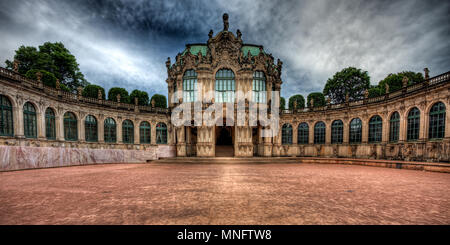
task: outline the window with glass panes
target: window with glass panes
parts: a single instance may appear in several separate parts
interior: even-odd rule
[[[343,143],[343,122],[340,120],[334,120],[331,126],[331,143],[334,144],[339,144]]]
[[[114,119],[110,118],[106,118],[104,122],[104,141],[107,142],[112,143],[116,142],[117,138],[116,129],[116,123]]]
[[[420,110],[415,107],[408,113],[407,124],[407,140],[414,141],[414,140],[418,140],[419,136],[420,124]]]
[[[77,130],[77,119],[75,115],[71,112],[66,112],[64,115],[64,136],[65,140],[70,141],[74,141],[78,139]]]
[[[158,123],[156,127],[156,143],[159,144],[167,144],[167,128],[166,124],[162,123]]]
[[[134,143],[134,128],[133,123],[129,120],[124,120],[122,124],[122,139],[123,143],[131,144]]]
[[[292,130],[292,126],[289,124],[284,124],[282,127],[282,144],[292,144],[292,134],[293,136]]]
[[[46,135],[46,138],[49,139],[56,139],[56,135],[55,118],[55,114],[52,108],[47,108],[45,114]]]
[[[397,142],[399,139],[400,120],[400,116],[398,112],[394,112],[391,116],[390,118],[389,129],[389,141],[392,142]]]
[[[85,121],[85,137],[86,141],[90,142],[94,142],[98,141],[97,121],[95,117],[91,115],[87,115]]]
[[[183,102],[193,102],[197,101],[197,89],[198,91],[197,84],[197,73],[193,70],[187,70],[184,75],[183,78]]]
[[[434,104],[431,109],[429,115],[429,138],[432,139],[439,139],[444,138],[445,132],[445,124],[446,110],[445,105],[441,102],[437,102],[439,103]]]
[[[13,136],[13,114],[12,105],[10,101],[6,96],[0,95],[0,136]]]
[[[324,122],[319,122],[315,124],[314,129],[314,143],[317,144],[324,144],[325,142],[325,133],[326,127]]]
[[[23,114],[24,130],[24,134],[26,138],[36,138],[37,136],[37,131],[36,112],[35,108],[30,102],[26,102],[24,106],[23,107]]]
[[[350,122],[349,129],[349,142],[352,143],[361,143],[362,139],[362,122],[359,118],[355,118]]]
[[[215,90],[215,102],[221,103],[234,102],[235,96],[235,76],[232,70],[226,69],[221,69],[216,73]]]
[[[298,144],[308,144],[309,142],[309,127],[307,123],[300,123],[298,127]]]
[[[145,121],[140,123],[140,143],[143,144],[150,144],[151,142],[151,128],[150,123],[149,123]]]
[[[376,115],[377,116],[373,116],[369,121],[369,130],[368,141],[371,142],[381,142],[382,140],[382,120],[380,116]]]
[[[253,75],[252,94],[253,101],[257,103],[266,103],[266,85],[265,76],[263,72],[261,71],[255,71]]]

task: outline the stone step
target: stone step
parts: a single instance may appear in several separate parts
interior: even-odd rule
[[[300,157],[225,157],[177,157],[173,158],[167,158],[156,160],[146,161],[153,164],[231,164],[285,164],[289,163],[300,164],[333,164],[354,165],[358,165],[378,167],[383,167],[401,169],[419,170],[450,173],[450,163],[419,162],[415,162],[391,160],[371,159],[361,159],[339,158]]]

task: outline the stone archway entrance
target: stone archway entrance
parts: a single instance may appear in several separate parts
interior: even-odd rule
[[[234,141],[234,128],[229,126],[218,126],[220,127],[216,127],[216,137],[215,156],[218,157],[233,157],[234,155],[234,145],[233,147]]]

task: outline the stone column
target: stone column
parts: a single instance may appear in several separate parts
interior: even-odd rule
[[[152,145],[156,145],[156,128],[157,122],[155,121],[151,121],[151,143]]]
[[[294,146],[296,146],[298,142],[298,125],[296,121],[295,123],[293,123],[291,124],[293,128],[292,133],[293,131],[293,142],[292,142]]]
[[[314,127],[315,123],[313,122],[309,122],[309,144],[314,144]]]
[[[383,118],[382,129],[382,143],[385,144],[389,142],[389,120],[387,118]]]
[[[426,111],[425,112],[426,107],[425,106],[421,106],[420,111],[420,118],[419,137],[419,141],[423,141],[427,140],[428,136],[427,131],[428,133],[428,124],[429,122]]]
[[[117,136],[116,134],[117,138],[117,143],[121,144],[122,142],[123,144],[122,129],[122,123],[123,121],[121,117],[118,117],[117,120],[117,131],[116,129]]]
[[[399,136],[399,143],[406,142],[407,138],[407,113],[402,113],[400,117],[400,121]]]
[[[14,134],[16,138],[25,138],[24,133],[23,108],[22,110],[21,106],[17,106],[13,108],[13,120]]]
[[[37,137],[40,139],[44,139],[46,138],[45,129],[45,113],[40,112],[36,114],[37,128]]]
[[[85,118],[78,114],[79,118],[77,122],[78,132],[78,141],[83,142],[85,142],[86,141],[85,136]]]
[[[331,121],[327,120],[325,121],[324,121],[326,125],[325,140],[325,144],[331,144]]]
[[[104,143],[104,121],[105,117],[103,115],[99,115],[98,118],[98,142],[100,143]]]
[[[137,120],[133,122],[134,124],[134,144],[140,144],[140,120]]]
[[[368,120],[369,119],[365,118],[363,119],[362,120],[362,144],[367,144],[368,142],[368,135],[369,127]]]
[[[56,136],[57,140],[62,141],[66,140],[65,139],[64,134],[64,116],[62,115],[57,115],[55,116]]]
[[[449,127],[450,119],[450,106],[448,105],[446,105],[446,119],[445,124],[446,122],[445,131],[445,138],[449,139],[450,137],[450,125]],[[450,102],[450,99],[449,100]]]
[[[343,123],[343,144],[348,144],[349,142],[349,124],[348,120],[345,120]]]

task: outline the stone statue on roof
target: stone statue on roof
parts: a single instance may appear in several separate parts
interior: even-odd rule
[[[229,25],[228,18],[228,14],[226,13],[224,13],[223,17],[224,31],[228,31]]]

